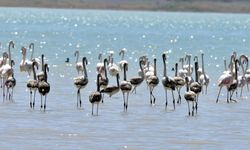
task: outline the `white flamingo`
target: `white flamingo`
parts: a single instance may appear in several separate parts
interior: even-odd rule
[[[7,63],[0,68],[0,74],[3,80],[3,83],[5,83],[5,82],[9,76],[10,76],[14,73],[13,72],[11,61],[12,60],[11,57],[11,53],[10,49],[13,48],[14,48],[14,42],[12,41],[9,42],[8,51],[8,55],[9,59],[8,63]],[[5,86],[3,86],[3,100],[4,102],[5,94]]]
[[[179,62],[181,62],[181,67],[178,71],[179,76],[183,78],[185,78],[187,76],[188,72],[187,70],[183,68],[184,66],[184,58],[180,58]]]
[[[30,76],[30,75],[32,71],[32,61],[27,59],[26,57],[27,49],[24,47],[21,48],[22,53],[23,57],[22,55],[22,60],[20,64],[20,71],[23,72],[27,72],[29,76]]]
[[[225,70],[221,76],[220,76],[218,80],[217,85],[220,87],[219,92],[217,96],[216,103],[218,103],[220,94],[222,87],[227,87],[231,85],[232,84],[234,79],[233,80],[232,69],[233,71],[232,67],[229,68],[231,69],[230,72],[225,72]]]
[[[128,63],[124,58],[125,53],[127,50],[128,49],[124,48],[120,50],[122,51],[119,52],[120,57],[121,55],[121,61],[117,64],[119,64],[120,70],[122,70],[125,63],[128,65]]]
[[[79,51],[77,51],[79,50],[75,51],[74,56],[76,57],[76,61],[75,64],[76,62],[75,66],[78,74],[81,72],[82,74],[84,70],[83,69],[83,65],[81,61],[79,62],[78,63],[79,55]]]
[[[98,57],[99,62],[97,63],[96,68],[97,73],[103,74],[104,70],[104,63],[102,57],[102,53],[100,53]]]

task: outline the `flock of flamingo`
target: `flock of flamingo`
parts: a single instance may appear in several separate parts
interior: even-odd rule
[[[110,51],[108,58],[103,59],[100,53],[98,57],[99,61],[96,66],[96,70],[97,74],[96,79],[96,87],[98,88],[89,95],[89,100],[92,105],[92,115],[94,115],[94,104],[96,104],[96,115],[98,115],[98,108],[100,103],[104,102],[104,93],[111,97],[121,91],[123,95],[124,104],[124,112],[127,112],[129,96],[132,93],[136,94],[136,89],[144,80],[148,87],[150,96],[149,100],[151,105],[155,104],[156,99],[154,95],[154,88],[159,85],[160,80],[157,74],[157,60],[155,57],[151,65],[148,56],[139,56],[138,74],[128,80],[126,74],[130,65],[128,63],[125,59],[125,54],[127,50],[124,47],[119,53],[121,60],[118,64],[114,63],[114,52]],[[206,74],[204,66],[204,54],[201,52],[201,65],[199,66],[198,56],[193,57],[194,67],[192,64],[192,55],[188,54],[179,59],[180,65],[180,69],[177,68],[179,63],[175,63],[175,75],[172,77],[167,74],[167,56],[164,52],[162,55],[163,67],[163,76],[161,80],[163,88],[165,89],[165,108],[167,111],[168,103],[168,92],[171,92],[174,111],[177,104],[181,104],[182,97],[181,92],[182,87],[186,86],[186,90],[183,96],[187,102],[188,106],[188,115],[193,117],[196,113],[197,115],[199,98],[200,93],[207,94],[207,90],[210,80],[208,75]],[[27,87],[30,92],[30,108],[35,109],[36,93],[37,89],[41,97],[41,102],[40,109],[46,111],[46,101],[47,95],[50,91],[50,85],[48,81],[48,77],[49,67],[47,63],[44,63],[44,54],[41,55],[41,61],[37,58],[33,58],[34,48],[34,44],[32,43],[28,46],[31,51],[31,58],[27,60],[26,55],[27,49],[24,47],[21,48],[22,58],[20,65],[20,72],[27,72],[29,76],[34,78],[27,80]],[[238,101],[232,98],[234,93],[238,94],[236,89],[241,88],[240,96],[242,96],[243,87],[246,85],[249,91],[248,85],[250,82],[250,69],[248,69],[248,57],[245,55],[241,55],[238,59],[235,51],[231,56],[229,65],[227,65],[226,60],[224,60],[225,70],[218,80],[219,92],[216,100],[216,104],[218,102],[222,87],[227,87],[227,102],[236,102]],[[0,60],[0,72],[3,101],[13,101],[13,91],[16,84],[13,67],[15,63],[11,58],[11,48],[14,48],[14,41],[9,41],[8,52],[4,52]],[[74,84],[77,89],[77,107],[82,108],[81,91],[87,86],[88,82],[87,66],[88,62],[87,57],[83,57],[79,62],[79,51],[75,52],[76,61],[75,65],[78,75],[78,76],[74,78]],[[116,77],[116,85],[109,85],[109,77]],[[40,65],[41,67],[41,72],[36,73]],[[123,80],[120,81],[120,74],[123,74]],[[177,102],[174,92],[177,91]],[[243,74],[239,75],[240,68]],[[192,75],[194,71],[194,80]]]

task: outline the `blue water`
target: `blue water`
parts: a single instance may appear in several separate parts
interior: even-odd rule
[[[6,51],[8,41],[13,40],[16,46],[12,51],[12,55],[17,64],[14,66],[17,83],[14,93],[14,103],[7,102],[0,104],[0,149],[18,149],[22,150],[33,149],[56,149],[60,150],[67,149],[137,149],[220,149],[249,149],[250,131],[250,111],[249,92],[244,88],[243,98],[238,97],[238,103],[226,103],[225,88],[222,92],[220,101],[217,105],[215,101],[218,90],[216,83],[224,68],[223,63],[224,58],[228,60],[233,50],[240,54],[250,55],[250,14],[191,13],[151,12],[129,11],[77,10],[16,8],[0,8],[0,41],[2,45],[2,51]],[[162,63],[161,56],[162,52],[168,52],[168,74],[173,77],[174,73],[171,69],[179,58],[188,53],[199,56],[202,50],[205,54],[205,66],[211,81],[209,86],[208,95],[200,95],[199,113],[194,117],[188,117],[186,100],[173,111],[172,104],[165,112],[164,105],[164,89],[160,83],[155,89],[156,103],[153,107],[149,105],[149,92],[144,82],[137,90],[137,94],[130,95],[128,113],[123,113],[123,105],[122,94],[120,93],[111,98],[105,97],[105,102],[99,106],[99,116],[91,116],[91,105],[88,100],[88,95],[96,89],[95,85],[97,56],[101,51],[106,58],[108,50],[115,50],[115,62],[121,61],[117,51],[124,47],[128,49],[125,57],[129,63],[128,78],[134,76],[139,68],[137,58],[142,55],[147,55],[152,62],[154,57],[158,58],[157,64],[159,77],[162,78]],[[31,42],[35,43],[35,56],[39,57],[42,53],[46,55],[46,62],[50,65],[49,80],[51,88],[48,98],[46,112],[41,112],[39,106],[40,98],[37,93],[37,105],[34,111],[29,109],[29,93],[26,88],[27,74],[19,72],[19,64],[22,60],[20,51],[22,46],[28,47]],[[89,61],[88,69],[89,79],[89,85],[82,91],[83,109],[76,109],[76,89],[73,84],[73,77],[78,76],[74,66],[75,59],[73,54],[75,50],[79,50],[81,57],[86,56]],[[63,63],[68,56],[70,60],[70,64]],[[110,82],[115,84],[115,79],[111,77]]]

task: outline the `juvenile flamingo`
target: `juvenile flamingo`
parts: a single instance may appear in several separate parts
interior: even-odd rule
[[[143,82],[144,78],[144,74],[142,64],[143,66],[143,60],[141,60],[140,59],[139,64],[141,71],[141,75],[140,76],[132,77],[130,80],[130,82],[133,86],[132,93],[135,92],[136,94],[136,88]]]
[[[79,76],[75,78],[74,79],[74,85],[76,86],[77,90],[77,107],[81,106],[79,107],[81,107],[82,102],[81,99],[81,95],[80,90],[84,88],[85,88],[88,83],[88,78],[86,66],[88,62],[87,63],[87,58],[85,57],[83,57],[82,60],[84,75]],[[99,79],[98,82],[99,84]]]
[[[168,101],[167,90],[171,90],[173,99],[173,105],[175,110],[175,100],[173,91],[175,90],[176,86],[176,84],[173,78],[169,76],[167,76],[166,65],[166,54],[162,54],[163,62],[164,66],[163,70],[164,69],[162,81],[163,87],[164,85],[165,93],[166,102],[165,105],[165,109],[167,109]]]
[[[186,100],[188,104],[188,111],[189,117],[191,115],[190,110],[190,104],[188,103],[192,102],[192,116],[194,116],[194,106],[196,102],[196,95],[193,91],[189,90],[188,77],[185,77],[186,85],[186,91],[184,95],[184,97]]]
[[[146,80],[147,83],[149,87],[150,91],[150,102],[151,106],[153,104],[155,104],[155,100],[156,100],[155,96],[153,95],[153,91],[155,87],[159,84],[159,78],[157,76],[156,65],[156,61],[157,61],[155,57],[154,62],[154,70],[153,75],[150,75]],[[153,102],[152,100],[153,97]]]
[[[132,88],[132,84],[128,81],[127,80],[126,76],[126,72],[128,69],[127,63],[126,65],[125,63],[123,67],[124,75],[124,80],[121,82],[120,87],[121,90],[123,94],[124,104],[124,111],[128,112],[127,111],[128,105],[128,100],[129,94]],[[127,94],[126,96],[124,95]]]
[[[92,92],[89,96],[89,100],[92,105],[92,115],[95,115],[93,114],[94,104],[97,104],[97,116],[98,114],[98,107],[100,102],[102,98],[102,95],[100,91],[100,87],[99,80],[101,76],[99,73],[97,76],[97,91]]]
[[[30,108],[33,108],[34,110],[35,102],[35,97],[38,86],[38,81],[36,75],[35,66],[38,70],[38,66],[37,62],[33,62],[32,64],[33,72],[33,79],[29,79],[27,82],[27,88],[29,88],[30,92]],[[33,95],[33,102],[32,99],[32,93]]]
[[[46,103],[47,95],[50,91],[50,85],[47,80],[48,76],[47,75],[47,71],[49,71],[48,64],[45,64],[44,67],[44,78],[40,81],[38,83],[38,90],[41,96],[41,109],[43,108],[45,112],[46,108]],[[43,95],[45,97],[44,102],[44,106],[43,103],[43,97],[42,99]]]
[[[6,82],[5,80],[5,85],[7,89],[6,100],[8,99],[8,100],[13,102],[13,94],[14,88],[16,85],[16,80],[14,76],[14,71],[11,71],[10,74],[9,73]],[[11,62],[11,66],[13,70],[13,65],[15,65],[14,61],[12,59]],[[10,91],[11,89],[11,93]]]

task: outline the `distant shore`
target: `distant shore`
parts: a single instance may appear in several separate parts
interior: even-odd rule
[[[121,0],[31,0],[0,0],[0,7],[27,7],[50,8],[66,8],[75,9],[73,8],[82,9],[100,9],[123,10],[137,10],[160,11],[175,11],[196,12],[217,12],[240,13],[250,13],[250,1],[244,0],[186,0],[146,0],[133,0],[135,1],[129,0],[125,1]]]

